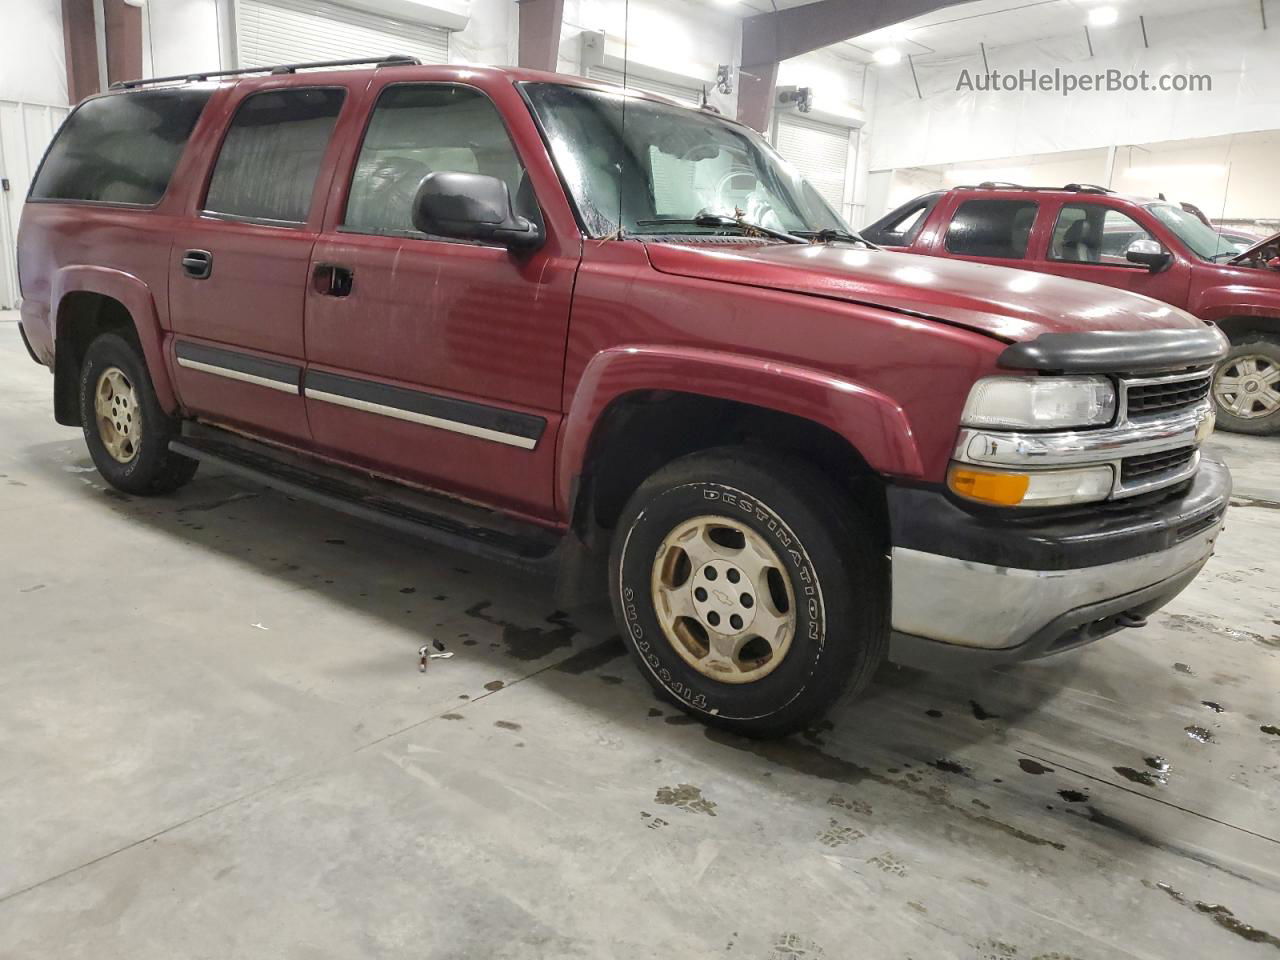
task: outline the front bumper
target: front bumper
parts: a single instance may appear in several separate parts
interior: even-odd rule
[[[1041,657],[1090,642],[1128,626],[1139,625],[1144,617],[1164,605],[1191,582],[1212,553],[1231,492],[1231,476],[1224,465],[1204,459],[1187,490],[1140,505],[1120,501],[1055,519],[1018,518],[966,510],[939,491],[895,487],[890,490],[893,586],[891,661],[931,669],[989,665]]]

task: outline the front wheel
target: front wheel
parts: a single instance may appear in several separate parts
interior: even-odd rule
[[[705,722],[752,736],[778,736],[812,725],[846,689],[861,690],[882,660],[887,644],[888,583],[886,562],[874,536],[875,526],[824,474],[802,461],[736,447],[697,454],[672,462],[643,483],[625,508],[614,537],[610,571],[614,611],[643,673],[666,698]]]
[[[1280,339],[1260,335],[1234,345],[1214,373],[1213,390],[1218,425],[1227,431],[1259,435],[1280,433]]]
[[[158,403],[141,351],[131,340],[116,333],[104,333],[92,341],[86,352],[80,375],[80,413],[85,440],[98,472],[114,487],[129,494],[150,495],[171,492],[189,481],[195,473],[199,462],[169,451],[168,442],[178,435],[179,422],[166,414]]]

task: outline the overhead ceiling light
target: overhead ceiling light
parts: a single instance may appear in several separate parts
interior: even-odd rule
[[[1119,14],[1117,9],[1113,6],[1102,6],[1090,10],[1087,18],[1089,25],[1096,27],[1107,27],[1113,25],[1117,22]]]
[[[902,55],[899,49],[892,47],[884,47],[874,51],[873,58],[876,63],[887,66],[895,65],[901,61]]]

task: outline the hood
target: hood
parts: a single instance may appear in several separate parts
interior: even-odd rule
[[[1274,243],[1280,239],[1280,232],[1279,232],[1259,241],[1249,248],[1231,259],[1229,263],[1233,265],[1238,264],[1254,255],[1263,248],[1270,244]]]
[[[925,317],[960,326],[1010,342],[1033,339],[1041,334],[1096,330],[1200,329],[1204,324],[1190,314],[1165,303],[1111,287],[1034,272],[919,255],[834,245],[788,245],[734,246],[662,243],[645,244],[651,263],[659,272],[845,300]]]

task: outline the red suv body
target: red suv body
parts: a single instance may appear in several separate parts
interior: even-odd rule
[[[1220,333],[1187,314],[1151,300],[1055,277],[1024,290],[1025,273],[867,249],[755,133],[728,120],[570,78],[519,70],[418,66],[390,60],[372,68],[146,83],[86,101],[68,118],[36,178],[21,225],[22,329],[34,358],[51,367],[57,421],[81,425],[96,465],[113,485],[137,495],[176,489],[205,461],[436,541],[559,574],[562,596],[575,601],[607,594],[639,668],[663,694],[706,721],[761,735],[809,724],[842,690],[863,685],[886,655],[908,664],[999,663],[1060,651],[1140,622],[1192,579],[1211,553],[1231,490],[1227,470],[1198,454],[1211,425],[1208,372],[1225,348]]]
[[[1057,189],[988,184],[923,195],[902,205],[861,232],[868,240],[893,250],[1013,267],[1111,286],[1158,299],[1220,326],[1233,345],[1216,378],[1214,390],[1219,425],[1242,433],[1280,432],[1280,234],[1256,241],[1246,249],[1178,203],[1119,195],[1101,188],[1078,185]]]

